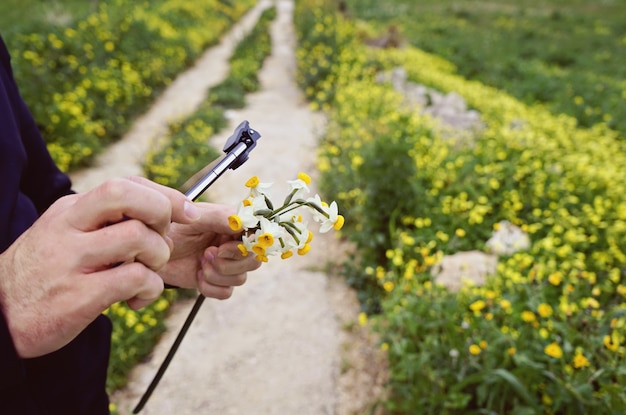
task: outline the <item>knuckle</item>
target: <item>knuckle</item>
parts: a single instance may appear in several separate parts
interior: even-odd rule
[[[144,284],[151,276],[151,271],[142,264],[138,262],[133,262],[125,265],[126,278],[130,280],[133,285],[140,286]]]
[[[143,241],[147,236],[148,231],[145,225],[141,221],[132,219],[124,222],[124,236],[127,240],[136,241],[134,242]]]
[[[220,287],[215,298],[219,300],[225,300],[230,299],[233,293],[233,288],[231,287]]]
[[[109,198],[116,200],[121,199],[126,195],[127,189],[127,185],[124,179],[115,178],[107,181],[101,185],[98,189],[105,195]]]
[[[236,286],[242,286],[247,280],[247,274],[245,273],[237,275],[234,279],[233,277],[233,285]]]

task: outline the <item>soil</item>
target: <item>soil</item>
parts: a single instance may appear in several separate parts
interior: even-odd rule
[[[343,415],[373,413],[382,393],[386,373],[384,360],[373,335],[358,324],[359,304],[354,293],[334,271],[346,257],[348,246],[331,233],[315,235],[311,254],[286,260],[271,256],[269,263],[249,274],[247,284],[236,289],[232,298],[225,301],[207,299],[160,383],[141,413],[147,415],[170,414],[260,414]],[[130,132],[97,161],[95,167],[73,174],[76,190],[87,190],[112,177],[141,173],[141,160],[152,142],[165,130],[167,122],[192,112],[203,99],[208,88],[223,79],[228,69],[228,59],[237,40],[253,26],[263,9],[275,3],[278,15],[271,28],[272,52],[260,73],[261,91],[247,96],[247,108],[229,112],[230,126],[209,141],[219,149],[236,126],[244,119],[263,136],[247,162],[238,170],[226,172],[207,193],[210,200],[217,203],[236,204],[245,196],[244,182],[255,174],[265,182],[274,182],[273,191],[281,197],[287,180],[293,180],[300,170],[316,178],[315,161],[317,141],[324,128],[324,116],[310,110],[295,82],[295,38],[292,25],[293,0],[262,0],[222,40],[220,44],[206,52],[196,65],[173,82],[149,111],[136,122]],[[193,300],[183,300],[174,305],[166,322],[168,329],[148,359],[132,370],[127,387],[110,396],[121,415],[130,413],[147,387],[191,308]],[[313,182],[311,195],[317,192]]]

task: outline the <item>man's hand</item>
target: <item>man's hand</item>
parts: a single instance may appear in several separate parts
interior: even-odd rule
[[[200,219],[190,224],[173,223],[169,235],[174,243],[174,249],[169,263],[159,272],[165,281],[169,284],[185,288],[196,288],[205,296],[220,299],[225,299],[231,297],[234,287],[242,285],[246,280],[246,273],[256,269],[262,264],[251,255],[244,258],[237,247],[241,234],[230,229],[227,218],[235,212],[235,208],[229,206],[205,203],[198,203],[197,206],[201,213]]]
[[[140,178],[111,180],[87,193],[64,197],[55,203],[13,244],[0,257],[0,305],[7,321],[17,352],[22,358],[35,357],[52,352],[67,344],[103,311],[115,302],[126,300],[132,308],[140,308],[155,300],[163,291],[163,281],[157,273],[169,260],[173,243],[168,234],[171,224],[190,224],[200,220],[200,212],[182,193]]]

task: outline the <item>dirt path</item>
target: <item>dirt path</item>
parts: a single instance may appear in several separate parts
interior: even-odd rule
[[[206,300],[163,379],[142,412],[146,415],[223,414],[298,414],[302,415],[347,414],[359,409],[375,392],[375,384],[362,368],[369,365],[372,351],[365,345],[347,347],[353,334],[341,328],[356,321],[358,304],[353,293],[339,280],[325,275],[324,268],[328,261],[339,259],[341,251],[333,235],[318,235],[314,238],[312,253],[285,261],[273,256],[260,270],[249,274],[248,282],[227,301]],[[260,92],[250,95],[246,109],[229,113],[231,124],[222,134],[212,138],[212,144],[220,148],[238,123],[245,119],[263,135],[249,161],[236,171],[229,171],[208,191],[211,201],[234,205],[245,196],[244,181],[256,174],[264,181],[274,181],[277,195],[282,195],[286,185],[300,170],[316,176],[314,162],[318,134],[323,127],[323,120],[309,110],[294,81],[295,61],[295,38],[292,25],[293,0],[276,0],[278,15],[272,27],[273,51],[260,73],[262,88]],[[210,84],[208,75],[218,77],[226,72],[229,51],[236,36],[231,33],[220,46],[208,52],[191,72],[176,80],[151,111],[139,120],[127,137],[99,161],[99,168],[75,174],[77,190],[87,189],[110,177],[140,173],[139,165],[147,145],[164,127],[167,120],[192,111]],[[148,361],[138,366],[131,374],[128,387],[111,396],[121,415],[130,413],[151,380],[191,307],[192,300],[176,304],[167,322],[168,330]],[[262,1],[241,23],[249,28],[269,1]],[[242,30],[239,24],[234,33]],[[349,348],[351,356],[344,354]]]

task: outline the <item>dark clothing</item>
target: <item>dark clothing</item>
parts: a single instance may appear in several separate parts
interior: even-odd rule
[[[105,389],[106,376],[109,356],[111,327],[110,321],[104,315],[98,318],[67,346],[48,355],[32,359],[20,359],[17,355],[3,314],[0,311],[0,414],[5,415],[79,414],[90,415],[108,414],[108,399]],[[20,96],[11,71],[9,54],[0,36],[0,252],[6,250],[56,199],[71,193],[70,180],[54,165],[33,119]]]

